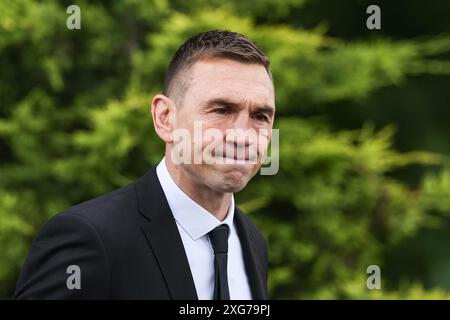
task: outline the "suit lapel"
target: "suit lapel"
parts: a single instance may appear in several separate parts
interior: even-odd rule
[[[263,275],[264,273],[263,267],[258,257],[256,243],[253,239],[253,234],[251,230],[246,224],[244,214],[237,207],[235,210],[235,223],[243,251],[245,267],[253,297],[256,300],[262,300],[267,299],[265,280]]]
[[[182,241],[177,228],[176,223],[165,196],[156,174],[156,168],[154,167],[150,171],[136,182],[136,186],[140,212],[148,220],[142,228],[152,250],[159,265],[172,299],[179,299],[194,300],[198,299],[194,283],[185,251]]]

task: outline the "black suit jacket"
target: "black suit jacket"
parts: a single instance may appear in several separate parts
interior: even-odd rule
[[[149,172],[132,184],[73,207],[55,216],[47,222],[33,243],[18,280],[14,297],[20,299],[197,299],[197,295],[184,248],[173,216],[153,167]],[[245,266],[252,294],[254,299],[267,299],[267,246],[264,238],[253,223],[237,208],[233,219],[243,248]],[[68,289],[66,282],[71,274],[66,272],[70,265],[80,266],[81,276],[81,289]]]

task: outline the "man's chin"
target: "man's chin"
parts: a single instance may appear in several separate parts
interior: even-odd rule
[[[237,180],[233,178],[230,179],[230,177],[226,177],[221,184],[219,188],[221,192],[228,193],[235,193],[239,192],[244,189],[247,184],[248,180]]]
[[[253,177],[255,169],[254,165],[248,164],[222,164],[218,165],[215,165],[214,168],[221,176],[221,180],[223,181],[223,186],[226,191],[224,192],[233,192],[233,193],[241,191],[247,184],[249,180]]]

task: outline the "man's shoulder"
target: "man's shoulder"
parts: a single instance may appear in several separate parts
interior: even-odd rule
[[[65,210],[68,212],[77,212],[80,214],[88,214],[93,211],[97,211],[99,209],[113,210],[121,207],[125,205],[129,205],[130,202],[136,202],[135,181],[123,187],[118,188],[114,190],[96,197],[82,202],[71,207]]]
[[[68,224],[76,225],[80,228],[85,226],[100,233],[112,234],[120,229],[129,229],[125,227],[136,222],[138,209],[136,195],[135,182],[128,185],[80,203],[66,209],[56,214],[49,219],[44,226],[43,229],[47,226],[61,227]]]

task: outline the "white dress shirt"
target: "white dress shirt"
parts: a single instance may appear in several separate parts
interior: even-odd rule
[[[235,205],[233,195],[232,197],[227,216],[223,221],[219,220],[212,214],[193,200],[180,189],[169,174],[164,157],[157,167],[157,175],[174,217],[184,246],[195,285],[197,295],[200,300],[206,300],[213,299],[214,287],[214,253],[210,243],[208,233],[220,224],[227,224],[230,230],[228,242],[228,280],[230,295],[231,299],[247,300],[252,298],[249,283],[245,270],[242,247],[233,222]]]

